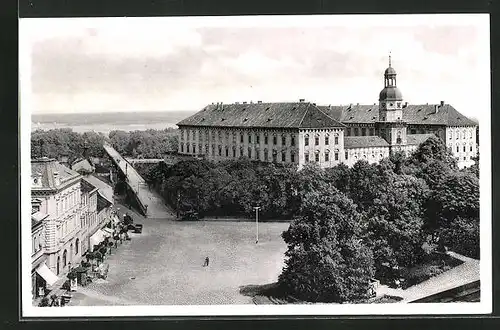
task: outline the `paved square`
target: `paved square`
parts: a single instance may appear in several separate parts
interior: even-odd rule
[[[259,223],[259,244],[255,244],[255,222],[178,222],[162,219],[138,219],[134,221],[144,224],[143,234],[132,234],[132,240],[121,244],[106,260],[109,265],[109,272],[107,280],[99,280],[84,288],[80,288],[69,305],[133,305],[252,304],[252,298],[239,294],[240,286],[255,284],[260,285],[275,282],[282,269],[286,246],[281,237],[281,233],[288,228],[289,223]],[[206,256],[210,258],[209,267],[202,267]]]

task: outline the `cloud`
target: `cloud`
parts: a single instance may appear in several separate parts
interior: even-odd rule
[[[398,28],[385,26],[353,27],[334,26],[324,27],[190,27],[182,24],[142,23],[135,19],[128,24],[98,24],[91,20],[66,25],[55,20],[45,25],[32,25],[28,34],[32,41],[32,87],[37,111],[82,111],[99,110],[106,111],[127,110],[195,110],[207,103],[251,100],[278,101],[306,98],[314,102],[327,104],[370,103],[376,102],[383,83],[382,75],[388,61],[388,52],[392,51],[393,65],[398,73],[398,83],[408,101],[431,102],[444,98],[452,103],[455,99],[466,107],[470,107],[463,95],[485,73],[479,71],[481,48],[477,42],[479,34],[475,26],[457,24],[443,27],[409,26]],[[490,94],[480,92],[482,99]]]

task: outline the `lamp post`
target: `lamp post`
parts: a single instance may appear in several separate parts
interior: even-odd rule
[[[256,206],[254,207],[253,207],[256,213],[256,244],[258,244],[258,236],[259,232],[258,227],[258,213],[261,207],[257,206]]]

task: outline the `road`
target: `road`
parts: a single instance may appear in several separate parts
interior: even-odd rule
[[[126,174],[128,184],[135,193],[140,201],[144,205],[148,205],[147,212],[149,218],[172,218],[176,216],[164,203],[161,197],[154,191],[150,190],[144,179],[139,174],[112,146],[105,144],[104,149],[117,165],[118,165],[122,172]]]

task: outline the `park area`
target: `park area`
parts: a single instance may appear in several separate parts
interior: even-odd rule
[[[107,280],[98,280],[85,287],[80,287],[74,294],[70,304],[74,306],[111,305],[165,305],[252,304],[252,298],[241,294],[240,288],[250,285],[262,285],[276,282],[284,264],[285,244],[280,234],[288,228],[288,223],[259,223],[259,243],[256,245],[255,222],[214,221],[184,222],[165,219],[146,219],[133,213],[134,222],[144,225],[142,234],[131,234],[131,241],[125,241],[104,261],[110,265]],[[209,267],[204,267],[205,257],[209,257]]]

